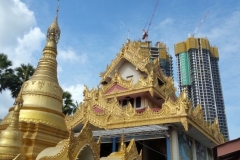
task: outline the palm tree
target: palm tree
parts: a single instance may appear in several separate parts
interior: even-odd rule
[[[15,68],[14,71],[15,71],[14,74],[11,79],[11,86],[10,84],[9,88],[11,92],[12,97],[15,98],[16,98],[21,89],[22,84],[26,81],[29,80],[29,79],[33,74],[35,72],[35,68],[30,64],[24,65],[26,64],[21,64],[20,67]]]
[[[66,114],[71,115],[76,111],[77,107],[77,101],[75,105],[73,102],[71,93],[67,92],[69,91],[64,91],[63,94],[62,98],[63,100],[62,112],[66,115]]]
[[[7,89],[9,86],[11,82],[14,71],[12,68],[9,68],[12,66],[12,62],[9,60],[8,59],[7,55],[6,55],[2,53],[0,53],[0,93],[2,93],[2,91]]]

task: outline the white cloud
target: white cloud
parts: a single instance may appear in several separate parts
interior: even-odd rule
[[[227,54],[221,54],[220,52],[220,56],[232,56],[228,54],[230,53],[234,52],[238,52],[240,49],[239,42],[240,44],[239,34],[236,34],[240,32],[239,28],[240,18],[239,20],[240,14],[240,12],[238,11],[224,18],[219,18],[222,19],[218,21],[220,21],[219,24],[217,24],[209,30],[198,34],[202,36],[206,36],[212,41],[210,42],[214,45],[217,44],[217,46],[222,53],[227,53]],[[214,25],[214,21],[210,19],[206,25]],[[216,17],[213,18],[216,19]]]
[[[5,90],[7,91],[3,91],[0,96],[0,112],[1,110],[0,114],[0,118],[4,118],[7,114],[8,112],[8,108],[12,107],[14,102],[14,100],[11,96],[11,94],[9,90]]]
[[[0,44],[0,48],[8,46],[13,46],[17,44],[17,40],[16,37],[22,37],[32,26],[36,25],[35,16],[34,18],[34,13],[28,9],[26,5],[18,0],[1,0],[0,3],[0,25],[1,23],[0,32],[0,39],[1,43]]]
[[[41,31],[36,25],[36,21],[34,16],[34,12],[29,10],[26,5],[18,0],[0,0],[0,22],[1,26],[0,29],[0,53],[5,53],[8,57],[13,63],[13,67],[15,67],[22,63],[31,63],[34,59],[34,52],[40,52],[41,43],[44,39],[44,35]],[[8,110],[12,105],[15,99],[11,98],[11,93],[7,90],[0,93],[0,118],[3,118],[7,114]]]
[[[176,91],[176,95],[179,95],[180,94],[179,85],[178,81],[174,80],[174,86],[177,90]]]
[[[83,95],[84,85],[82,84],[77,84],[75,85],[67,86],[63,85],[62,87],[64,91],[67,91],[71,93],[72,94],[72,98],[74,101],[75,102],[77,101],[79,103],[83,101]]]
[[[22,39],[20,38],[18,38],[18,44],[16,48],[15,47],[14,58],[13,60],[15,65],[18,65],[24,62],[26,63],[31,62],[32,58],[33,58],[32,55],[35,51],[39,51],[40,53],[41,47],[41,43],[44,39],[45,36],[44,35],[38,27],[35,27],[28,32],[30,33],[25,34]]]
[[[167,18],[159,23],[155,28],[156,29],[158,29],[166,27],[173,24],[174,22],[174,20],[170,17]]]
[[[59,60],[71,62],[81,62],[79,63],[83,64],[87,61],[87,57],[86,53],[81,54],[81,55],[76,54],[76,53],[72,48],[68,48],[65,50],[59,49],[58,54],[58,56]]]
[[[0,0],[0,24],[4,24],[0,28],[0,52],[7,54],[9,59],[13,62],[14,67],[15,67],[22,63],[28,63],[33,61],[34,57],[33,53],[39,51],[40,51],[41,42],[43,41],[44,35],[41,31],[36,25],[36,21],[33,12],[28,9],[26,5],[18,0]]]
[[[57,73],[61,73],[63,71],[62,67],[58,64],[57,69]]]

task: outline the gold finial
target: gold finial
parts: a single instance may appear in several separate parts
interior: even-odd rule
[[[183,101],[187,101],[187,90],[188,89],[184,88],[181,94],[181,96],[183,100]]]
[[[122,134],[121,137],[121,146],[120,151],[125,151],[126,146],[125,145],[124,140],[125,142],[124,134]]]
[[[49,41],[54,40],[56,44],[57,44],[60,38],[60,35],[61,31],[58,25],[58,15],[60,4],[59,0],[58,1],[58,5],[56,11],[56,16],[53,23],[49,26],[47,33],[47,41]]]
[[[9,126],[9,128],[12,128],[12,131],[14,127],[14,130],[19,130],[18,126],[19,120],[20,109],[23,105],[22,92],[20,91],[14,103],[15,107],[14,106],[14,111],[12,116],[12,120]]]

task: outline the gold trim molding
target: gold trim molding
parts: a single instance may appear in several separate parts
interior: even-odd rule
[[[224,138],[219,129],[219,125],[216,119],[213,124],[209,124],[204,120],[203,116],[203,112],[199,104],[195,109],[192,108],[192,104],[187,98],[186,91],[182,92],[176,101],[172,101],[168,96],[162,106],[161,110],[157,111],[154,111],[149,107],[146,108],[144,112],[138,113],[132,107],[130,103],[124,108],[120,106],[116,98],[114,98],[110,101],[106,100],[101,94],[96,95],[95,91],[91,91],[93,97],[89,97],[86,101],[80,104],[79,108],[73,116],[66,116],[65,119],[68,128],[74,128],[79,124],[88,121],[93,125],[100,128],[108,129],[128,127],[157,124],[181,123],[184,127],[187,132],[190,125],[194,126],[210,139],[217,144],[224,143]],[[102,111],[101,114],[95,112],[94,107],[97,107]]]

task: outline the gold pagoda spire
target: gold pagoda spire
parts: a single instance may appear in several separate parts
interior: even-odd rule
[[[60,29],[58,25],[58,14],[59,6],[58,4],[56,16],[54,20],[47,30],[46,39],[46,44],[43,50],[43,55],[39,61],[37,68],[32,77],[28,81],[23,84],[23,88],[22,93],[24,101],[23,109],[21,111],[20,120],[27,121],[41,122],[42,123],[53,126],[60,129],[67,130],[64,120],[64,116],[62,113],[62,93],[63,93],[62,89],[59,85],[57,75],[57,62],[56,58],[57,54],[57,44],[59,40],[60,36]]]
[[[48,44],[52,44],[55,46],[51,46],[51,45],[48,47],[56,47],[56,45],[58,42],[60,38],[61,31],[58,25],[58,20],[59,4],[59,0],[58,1],[58,6],[56,12],[56,16],[53,22],[49,27],[47,31],[47,42],[51,42],[52,43],[47,43],[46,46],[50,45]]]
[[[21,159],[25,159],[25,156],[23,148],[23,135],[21,131],[19,129],[19,115],[20,109],[23,105],[22,93],[21,90],[16,99],[14,105],[14,110],[12,115],[10,124],[9,125],[6,129],[7,130],[3,130],[0,135],[0,160],[2,159],[6,160],[11,159],[11,160],[20,155]]]
[[[16,114],[19,115],[19,123],[17,119],[17,122],[23,127],[19,128],[23,131],[24,150],[26,151],[26,155],[27,159],[31,160],[36,159],[37,154],[42,150],[46,148],[51,146],[55,146],[59,141],[68,137],[68,133],[65,121],[65,116],[62,112],[62,95],[63,91],[58,82],[57,73],[57,62],[56,58],[57,54],[57,44],[59,40],[60,36],[60,29],[58,25],[58,14],[59,6],[58,4],[56,16],[54,20],[47,30],[46,39],[46,44],[43,50],[43,54],[33,75],[29,80],[23,83],[21,93],[21,98],[17,98],[17,103],[24,101],[19,114],[18,108],[14,107],[11,107],[7,116],[3,120],[0,125],[0,131],[11,126],[12,127],[19,124],[12,123],[12,116],[16,118]]]
[[[57,76],[57,64],[56,60],[57,52],[57,44],[60,38],[61,31],[59,26],[58,23],[58,18],[59,6],[59,2],[58,5],[56,12],[56,16],[54,20],[50,26],[48,28],[46,35],[46,42],[47,40],[45,47],[43,51],[43,56],[40,60],[37,68],[33,76],[32,75],[32,79],[48,79],[53,82],[58,83]],[[52,62],[48,61],[51,60]]]
[[[124,144],[125,138],[123,133],[121,136],[121,142],[120,151],[123,152],[125,151],[126,147],[125,142]]]

